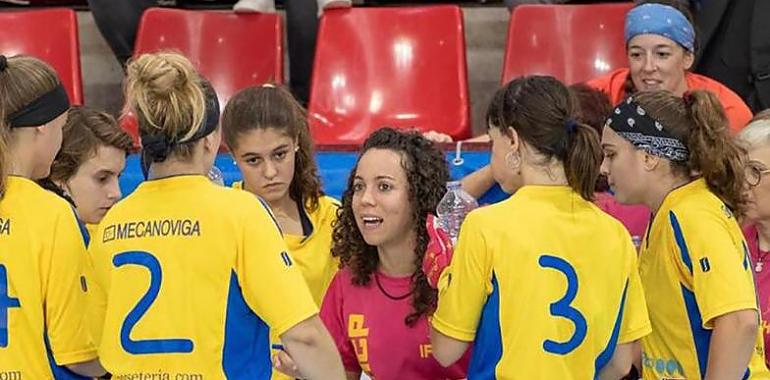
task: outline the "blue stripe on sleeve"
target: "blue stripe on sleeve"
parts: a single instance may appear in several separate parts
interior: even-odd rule
[[[502,340],[500,322],[500,294],[498,282],[493,272],[492,281],[493,292],[489,295],[485,305],[482,310],[479,326],[476,335],[468,371],[468,379],[477,380],[492,380],[496,379],[496,368],[502,357]]]
[[[673,231],[675,239],[680,251],[681,260],[689,270],[690,274],[694,273],[693,272],[692,264],[689,252],[687,248],[685,240],[682,232],[681,227],[677,218],[673,211],[669,211],[669,217],[670,221]]]
[[[595,372],[594,379],[597,379],[600,372],[609,361],[614,353],[618,340],[620,327],[622,323],[624,312],[624,308],[626,300],[628,287],[628,281],[626,281],[620,304],[619,310],[612,333],[607,346],[600,354],[595,361]]]
[[[268,326],[254,313],[245,301],[237,276],[233,271],[231,276],[226,313],[225,338],[223,350],[223,369],[227,378],[231,380],[249,379],[254,380],[265,380],[270,379],[272,372],[272,365],[270,357],[270,346]]]

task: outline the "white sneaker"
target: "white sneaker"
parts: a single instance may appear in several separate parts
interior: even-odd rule
[[[342,8],[348,8],[352,6],[352,0],[317,0],[318,4],[319,16],[321,15],[323,11],[327,9]]]
[[[236,13],[274,13],[276,12],[274,0],[239,0],[233,7],[233,11]]]

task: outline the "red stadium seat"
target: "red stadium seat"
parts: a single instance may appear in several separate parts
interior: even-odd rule
[[[0,43],[0,53],[9,56],[21,54],[33,56],[43,60],[50,64],[57,72],[73,104],[83,104],[83,97],[78,34],[78,26],[75,12],[66,8],[52,8],[50,9],[15,11],[6,11],[0,12]]]
[[[523,5],[515,8],[510,20],[503,70],[502,83],[506,83],[519,76],[536,74],[551,75],[569,84],[585,81],[603,75],[614,69],[627,66],[623,37],[625,15],[632,6],[632,2],[616,4],[564,5]]]
[[[320,144],[357,144],[364,140],[372,131],[384,126],[440,131],[459,139],[470,137],[470,126],[463,18],[458,6],[423,6],[415,7],[336,9],[325,12],[320,22],[309,108],[309,124],[315,141]]]
[[[144,13],[138,29],[134,55],[165,50],[177,51],[188,57],[200,72],[210,81],[217,92],[222,109],[233,94],[244,88],[268,82],[283,84],[283,37],[281,16],[277,14],[236,14],[230,11],[198,11],[162,8],[151,8]],[[123,126],[136,137],[136,121],[124,119]]]

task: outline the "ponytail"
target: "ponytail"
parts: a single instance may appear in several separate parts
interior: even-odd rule
[[[589,125],[574,121],[580,111],[577,97],[562,83],[553,77],[545,76],[527,76],[514,79],[496,93],[487,111],[487,120],[490,127],[506,132],[509,127],[515,129],[518,135],[541,154],[546,161],[557,160],[562,164],[569,186],[583,198],[590,201],[593,195],[599,173],[602,155],[597,131]]]
[[[721,199],[739,218],[745,210],[746,200],[744,192],[745,180],[744,164],[746,152],[730,134],[728,128],[728,121],[720,101],[715,95],[708,91],[699,90],[685,93],[682,98],[666,91],[643,92],[634,96],[634,101],[639,105],[656,121],[663,125],[670,134],[686,146],[689,156],[686,161],[670,161],[671,167],[674,174],[690,179],[702,177],[711,191]]]
[[[564,168],[567,179],[569,185],[586,200],[592,201],[597,179],[599,174],[602,156],[598,133],[591,127],[581,123],[576,123],[573,131],[569,132],[569,139],[566,156],[564,162]]]
[[[740,216],[744,210],[746,202],[744,191],[746,152],[730,134],[727,127],[728,121],[720,101],[716,96],[707,91],[694,91],[684,95],[684,103],[692,123],[687,145],[690,152],[688,166],[695,173],[699,173],[705,180],[711,190],[732,210]]]

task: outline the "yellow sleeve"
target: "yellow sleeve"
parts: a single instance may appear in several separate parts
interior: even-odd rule
[[[627,253],[631,258],[631,264],[629,270],[629,277],[627,287],[625,294],[624,307],[618,340],[619,344],[629,343],[638,340],[652,332],[651,324],[649,318],[648,311],[641,281],[638,273],[637,254],[629,236],[628,243]]]
[[[100,347],[106,313],[107,297],[109,286],[109,278],[110,264],[108,255],[104,250],[102,239],[103,230],[100,225],[92,236],[88,250],[91,266],[91,273],[89,285],[89,300],[88,315],[90,322],[90,331],[96,345]]]
[[[748,309],[757,310],[757,301],[751,268],[742,235],[730,233],[730,223],[736,223],[734,219],[712,213],[703,213],[687,215],[677,215],[672,212],[669,217],[674,235],[685,270],[692,273],[693,292],[703,321],[703,328],[709,329],[713,328],[712,322],[714,318],[733,312]],[[735,229],[739,231],[736,224]]]
[[[440,281],[438,307],[432,319],[432,325],[436,330],[449,337],[462,341],[470,342],[474,340],[483,306],[492,290],[491,282],[492,278],[492,266],[489,252],[483,235],[477,221],[471,212],[463,223],[452,262]]]
[[[56,219],[49,252],[47,278],[45,289],[45,316],[46,332],[56,364],[67,365],[92,360],[97,357],[97,352],[89,331],[85,310],[88,304],[86,271],[89,264],[83,238],[72,210],[66,209],[61,211]]]
[[[236,272],[245,300],[260,318],[268,324],[279,336],[292,327],[318,313],[318,308],[313,300],[299,269],[294,264],[276,223],[267,209],[255,200],[244,206],[249,217],[243,219],[244,228],[242,245],[239,249],[236,266]]]

